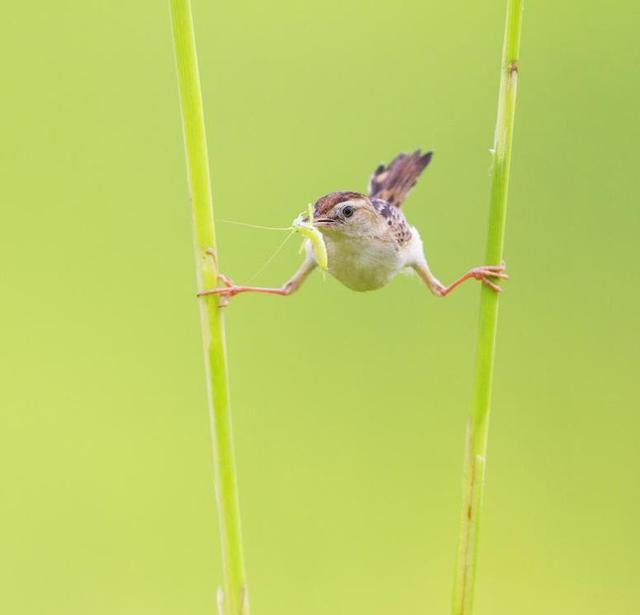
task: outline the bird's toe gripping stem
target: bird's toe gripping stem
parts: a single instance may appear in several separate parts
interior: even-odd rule
[[[281,288],[267,288],[241,285],[237,285],[228,277],[222,274],[218,274],[218,279],[224,286],[204,290],[197,293],[197,297],[202,297],[216,295],[220,297],[218,307],[224,307],[229,304],[229,300],[239,294],[247,292],[253,292],[276,295],[287,295],[291,293],[290,285],[288,284]]]
[[[481,266],[473,269],[469,272],[473,278],[478,280],[499,294],[504,289],[490,279],[493,278],[508,280],[509,279],[509,275],[505,273],[506,267],[504,264],[501,265]]]
[[[467,280],[472,279],[476,279],[499,294],[503,289],[491,279],[509,279],[509,275],[505,273],[506,267],[503,263],[500,265],[491,265],[476,267],[472,269],[460,278],[448,286],[438,285],[435,289],[436,294],[442,297],[445,297],[461,284]]]

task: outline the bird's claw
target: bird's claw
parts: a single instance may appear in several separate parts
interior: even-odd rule
[[[234,282],[227,276],[223,274],[218,274],[218,279],[224,286],[198,292],[196,296],[200,297],[214,295],[219,296],[218,307],[226,307],[228,304],[230,299],[240,292],[240,287],[236,286]]]
[[[498,293],[501,293],[503,289],[489,278],[495,278],[507,280],[509,279],[509,275],[505,273],[506,267],[503,263],[502,265],[483,266],[475,268],[470,272],[472,277],[480,281],[485,285]]]

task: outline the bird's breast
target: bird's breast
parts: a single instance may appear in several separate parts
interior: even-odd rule
[[[350,289],[358,291],[367,291],[382,288],[405,266],[403,256],[397,244],[392,241],[373,238],[356,238],[352,237],[336,238],[325,235],[325,240],[328,256],[328,272]]]

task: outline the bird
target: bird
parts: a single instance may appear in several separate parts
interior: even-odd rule
[[[508,279],[504,264],[487,265],[473,268],[449,285],[442,284],[430,270],[419,231],[409,224],[401,207],[422,173],[432,160],[433,152],[419,149],[410,154],[400,153],[388,165],[380,164],[370,177],[367,193],[348,191],[331,192],[316,200],[312,209],[312,219],[301,219],[321,232],[326,246],[329,274],[351,290],[360,292],[376,290],[384,287],[402,271],[413,270],[436,297],[445,297],[466,280],[475,279],[499,294],[502,290],[495,280]],[[318,265],[311,242],[307,238],[304,245],[304,260],[295,273],[283,286],[272,288],[238,285],[225,275],[218,275],[222,286],[198,292],[198,296],[219,295],[221,307],[238,294],[251,292],[287,296],[296,292]]]

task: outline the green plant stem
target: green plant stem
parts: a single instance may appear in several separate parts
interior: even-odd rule
[[[485,465],[486,461],[499,297],[497,293],[483,285],[481,293],[480,318],[476,370],[474,405],[467,429],[461,524],[453,597],[452,615],[468,615],[472,614],[477,561],[479,528],[485,478]],[[501,67],[501,75],[496,126],[492,156],[491,191],[486,258],[488,264],[500,264],[503,260],[504,235],[516,98],[523,4],[523,0],[507,0],[507,11]]]
[[[234,452],[233,448],[224,324],[216,296],[207,296],[199,300],[205,359],[213,449],[215,491],[218,510],[224,570],[224,586],[220,609],[226,615],[248,615],[248,597],[242,548],[241,531]],[[192,203],[198,290],[217,286],[218,268],[210,177],[203,109],[190,0],[171,0],[173,32],[189,184]]]

